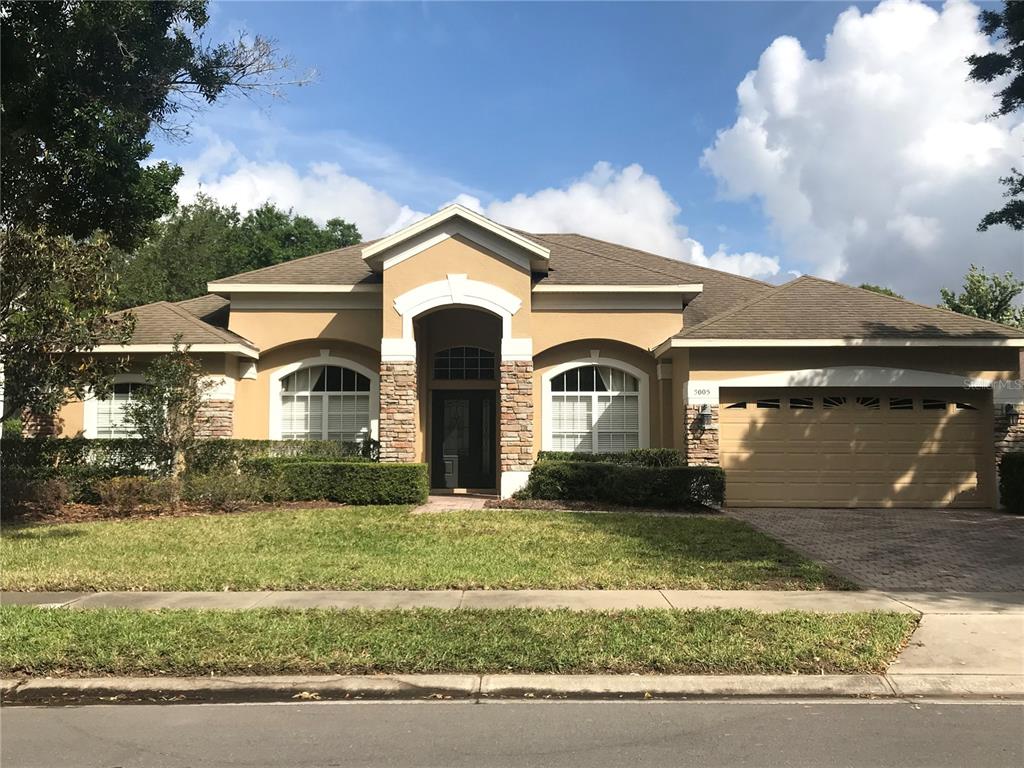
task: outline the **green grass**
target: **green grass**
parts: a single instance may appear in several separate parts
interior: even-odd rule
[[[234,515],[185,517],[6,528],[0,540],[0,588],[8,590],[159,590],[564,588],[809,589],[850,587],[847,582],[746,525],[726,517],[655,516],[497,510],[411,515],[406,507],[351,507],[347,508],[260,511]]]
[[[0,671],[4,676],[121,675],[453,673],[646,673],[711,674],[865,673],[882,672],[906,642],[918,620],[912,615],[879,612],[854,614],[764,613],[737,610],[585,612],[514,609],[483,611],[421,609],[410,611],[255,610],[234,612],[202,611],[61,610],[0,606]]]

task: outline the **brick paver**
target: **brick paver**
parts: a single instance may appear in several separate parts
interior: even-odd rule
[[[925,590],[929,591],[1000,592],[1024,589],[1024,518],[985,510],[898,510],[834,509],[730,509],[726,514],[749,523],[865,587],[888,590]]]

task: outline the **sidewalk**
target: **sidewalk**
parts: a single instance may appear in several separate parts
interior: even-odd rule
[[[893,611],[934,615],[997,614],[1019,616],[1024,627],[1024,592],[982,593],[847,591],[687,590],[385,590],[371,591],[152,592],[0,592],[0,604],[80,609],[98,608],[243,610],[255,608],[409,609],[414,608],[475,609],[525,608],[587,610],[734,608],[770,612],[791,610],[835,613],[873,611]]]

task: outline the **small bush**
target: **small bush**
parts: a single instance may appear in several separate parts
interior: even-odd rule
[[[666,448],[647,448],[615,453],[584,453],[549,451],[541,451],[538,456],[539,461],[591,462],[599,462],[637,466],[660,467],[683,466],[682,456],[678,450]]]
[[[262,480],[250,476],[227,473],[218,473],[214,474],[190,476],[185,484],[184,495],[187,500],[206,505],[224,512],[232,512],[237,511],[262,500],[264,493]]]
[[[1007,511],[1017,514],[1024,514],[1024,452],[1004,454],[999,463],[999,485],[1000,501]]]
[[[639,466],[590,461],[555,461],[550,459],[535,463],[524,494],[530,498],[573,501],[586,501],[639,507],[684,508],[699,505],[720,505],[724,502],[725,480],[724,471],[717,467]]]
[[[93,486],[101,504],[114,514],[118,516],[128,516],[135,512],[142,506],[151,502],[150,490],[152,483],[151,478],[144,476],[122,476],[96,481]]]
[[[11,478],[4,483],[3,496],[3,514],[14,516],[22,512],[27,505],[32,505],[42,512],[51,513],[59,512],[68,502],[71,496],[69,486],[65,481],[54,478],[39,479],[21,478]]]
[[[401,464],[343,461],[285,461],[264,459],[247,462],[252,477],[262,481],[266,499],[283,501],[320,500],[359,505],[380,504],[413,504],[426,502],[429,491],[429,477],[426,464]]]

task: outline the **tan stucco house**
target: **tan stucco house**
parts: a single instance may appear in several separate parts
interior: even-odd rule
[[[996,458],[1000,452],[1023,447],[1021,369],[1024,334],[1018,330],[811,277],[776,286],[574,234],[533,234],[505,227],[454,204],[385,238],[210,282],[208,296],[174,304],[163,302],[136,308],[136,335],[128,347],[100,347],[100,352],[129,353],[139,368],[180,334],[218,381],[209,403],[210,434],[238,438],[380,440],[382,461],[427,461],[433,487],[491,489],[507,495],[522,487],[538,451],[619,451],[640,447],[676,447],[690,463],[725,467],[728,504],[766,506],[989,506],[996,503]],[[121,376],[112,400],[75,402],[64,408],[56,425],[63,435],[124,436],[122,406],[142,379],[138,373]]]

